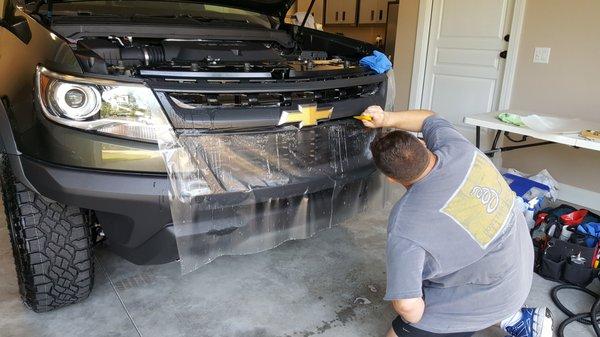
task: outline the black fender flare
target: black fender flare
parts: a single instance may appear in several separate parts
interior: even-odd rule
[[[18,151],[14,136],[10,122],[7,112],[8,99],[4,96],[1,101],[0,108],[0,150],[4,153],[11,155],[19,155],[22,154]]]
[[[34,192],[38,193],[36,189],[27,178],[24,172],[20,157],[21,153],[18,149],[16,143],[10,121],[7,111],[10,107],[8,100],[4,96],[0,102],[0,152],[8,157],[11,168],[13,173],[16,178]]]

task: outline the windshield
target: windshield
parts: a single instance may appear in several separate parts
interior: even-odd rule
[[[53,4],[53,16],[106,16],[128,18],[159,17],[162,18],[193,18],[208,21],[227,21],[244,22],[249,24],[258,25],[267,28],[271,28],[271,23],[270,18],[266,15],[241,9],[215,5],[200,4],[192,2],[166,1],[77,1],[64,0]],[[47,13],[47,5],[43,4],[37,12],[43,15]]]

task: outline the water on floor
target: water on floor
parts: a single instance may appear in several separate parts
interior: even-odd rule
[[[323,232],[311,239],[290,242],[267,252],[245,256],[222,257],[192,273],[181,277],[177,263],[158,266],[136,266],[121,259],[105,249],[98,249],[95,287],[91,297],[82,303],[49,313],[37,314],[26,309],[20,302],[6,227],[0,228],[0,337],[134,336],[270,337],[343,336],[353,337],[384,336],[394,315],[393,310],[382,299],[385,289],[385,260],[386,213],[360,215],[338,227]],[[548,305],[554,308],[556,319],[565,319],[551,304],[548,291],[556,284],[536,277],[528,302],[530,306]],[[592,301],[580,294],[565,292],[562,296],[574,311],[588,311]],[[594,336],[591,327],[576,325],[566,330],[566,336]],[[477,334],[476,337],[504,337],[503,333],[496,328],[490,328]]]

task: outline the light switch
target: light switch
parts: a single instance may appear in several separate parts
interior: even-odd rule
[[[545,47],[536,47],[535,49],[533,63],[545,64],[549,64],[550,54],[551,48]]]

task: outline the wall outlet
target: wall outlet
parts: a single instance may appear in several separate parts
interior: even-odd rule
[[[534,52],[534,56],[533,63],[543,64],[547,64],[549,63],[551,48],[545,47],[536,47]]]

